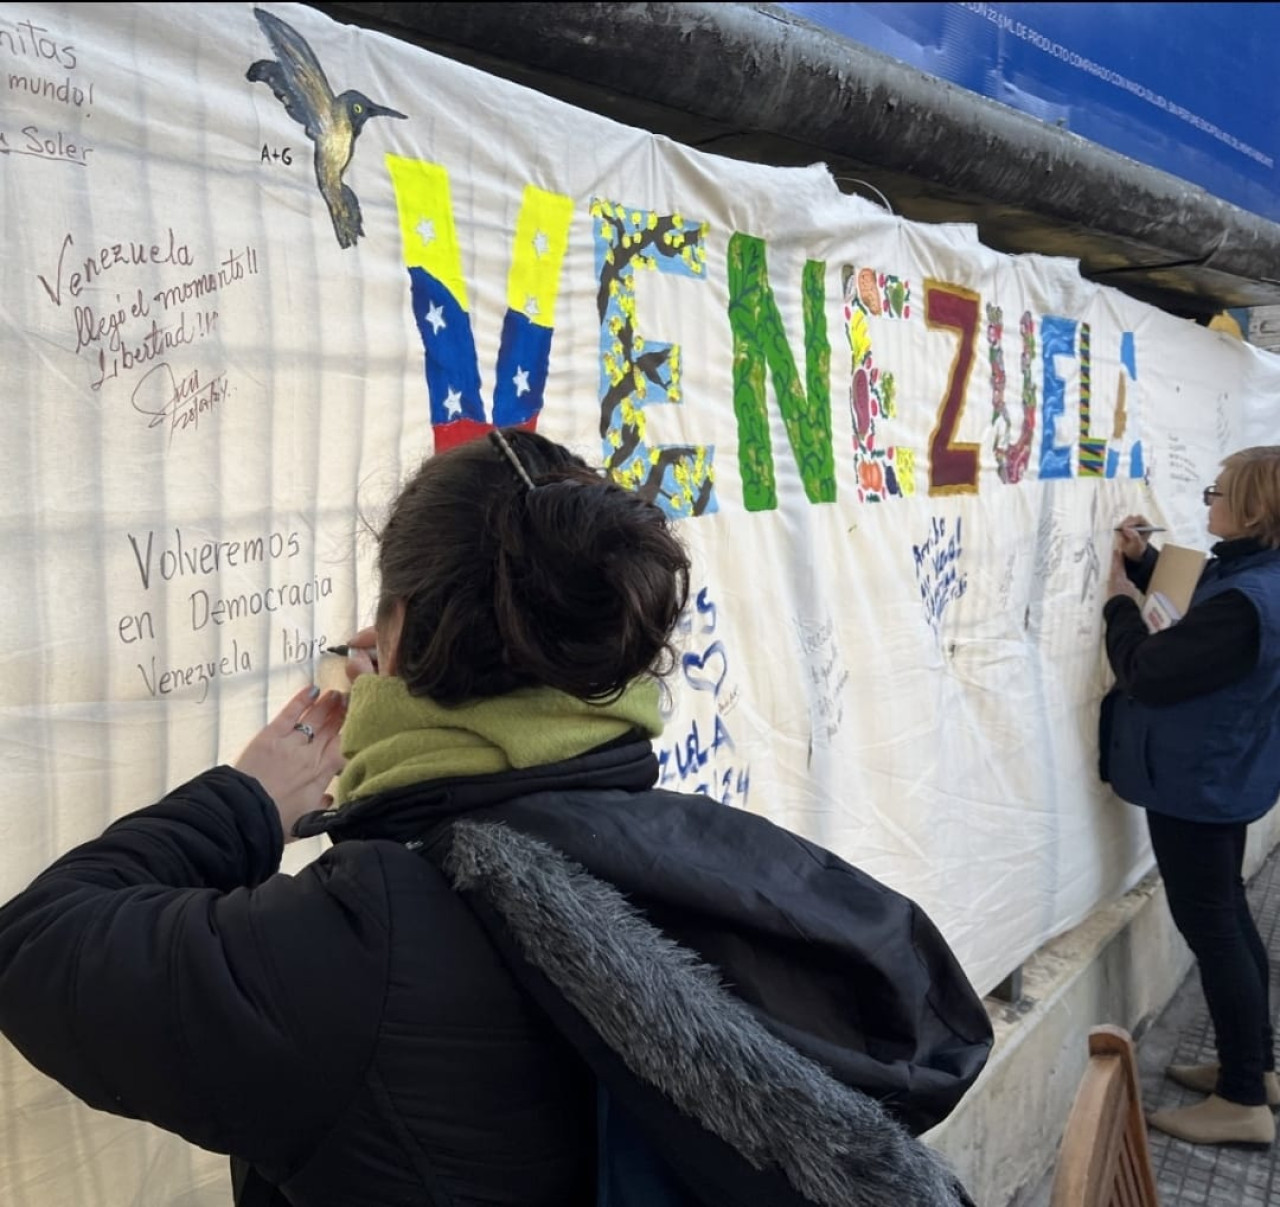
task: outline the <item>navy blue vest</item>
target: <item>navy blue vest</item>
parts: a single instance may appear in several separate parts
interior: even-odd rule
[[[1173,705],[1148,706],[1119,691],[1112,702],[1107,753],[1108,778],[1117,794],[1128,802],[1181,819],[1213,823],[1248,823],[1267,813],[1280,795],[1280,550],[1263,549],[1237,557],[1209,561],[1192,598],[1192,607],[1230,589],[1242,592],[1257,610],[1260,624],[1259,663],[1246,677],[1225,687]]]

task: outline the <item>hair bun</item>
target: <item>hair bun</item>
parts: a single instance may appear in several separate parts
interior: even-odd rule
[[[507,663],[514,673],[581,698],[614,697],[643,672],[666,670],[670,657],[669,637],[687,599],[688,558],[658,507],[585,469],[540,481],[496,519],[495,613]]]
[[[522,686],[549,685],[586,700],[613,696],[645,672],[665,670],[671,633],[686,602],[690,562],[660,508],[606,480],[563,446],[530,432],[508,428],[499,440],[472,441],[428,459],[399,494],[379,538],[380,626],[402,608],[395,669],[412,693],[448,705],[505,694]]]

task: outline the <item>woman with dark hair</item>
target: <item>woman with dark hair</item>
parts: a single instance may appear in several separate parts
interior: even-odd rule
[[[1195,956],[1216,1039],[1218,1062],[1168,1067],[1171,1079],[1208,1096],[1200,1103],[1151,1115],[1152,1127],[1192,1143],[1270,1146],[1277,1134],[1271,1109],[1280,1105],[1269,1000],[1269,960],[1246,897],[1242,873],[1249,824],[1270,810],[1280,794],[1280,446],[1261,446],[1238,451],[1225,459],[1215,484],[1204,490],[1209,532],[1218,538],[1183,619],[1161,631],[1149,633],[1138,606],[1160,554],[1147,544],[1148,521],[1137,514],[1122,520],[1105,609],[1106,649],[1117,683],[1103,704],[1101,742],[1102,774],[1122,799],[1146,809],[1149,834],[1175,923]]]
[[[912,902],[767,820],[705,799],[657,790],[658,684],[686,598],[689,562],[662,511],[537,434],[508,430],[429,459],[397,498],[380,538],[377,625],[352,641],[350,701],[302,693],[250,744],[235,767],[216,767],[61,859],[0,912],[0,1028],[37,1065],[95,1107],[148,1120],[232,1157],[237,1203],[316,1207],[394,1204],[647,1207],[959,1204],[968,1201],[952,1174],[914,1135],[944,1118],[982,1069],[992,1038],[986,1013],[938,932]],[[276,874],[284,840],[323,833],[334,845],[295,878]],[[338,769],[337,805],[323,796]]]

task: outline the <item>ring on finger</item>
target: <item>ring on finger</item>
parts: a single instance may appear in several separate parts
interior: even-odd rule
[[[304,733],[308,743],[313,742],[315,735],[315,731],[309,724],[301,722],[294,725],[293,730]]]

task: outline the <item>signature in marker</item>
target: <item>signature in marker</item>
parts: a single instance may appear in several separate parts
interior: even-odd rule
[[[227,373],[223,372],[206,381],[202,381],[198,368],[180,377],[166,361],[152,367],[138,382],[131,397],[131,404],[137,412],[149,418],[148,429],[168,424],[170,445],[178,432],[198,428],[202,418],[207,416],[226,399],[229,389]]]

